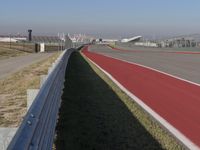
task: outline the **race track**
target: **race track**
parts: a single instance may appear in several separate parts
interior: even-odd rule
[[[161,122],[164,126],[170,130],[172,128],[171,132],[177,130],[178,133],[172,133],[187,146],[190,148],[199,148],[200,144],[200,138],[199,134],[200,130],[200,86],[198,85],[200,82],[200,68],[198,67],[200,64],[200,54],[167,53],[150,51],[144,51],[134,52],[115,50],[103,45],[93,45],[95,46],[85,47],[82,53],[108,73],[139,100],[156,114],[160,117],[155,118],[159,121],[163,119],[168,124],[164,124]],[[182,78],[181,80],[166,74],[167,73]],[[152,68],[159,70],[159,71],[150,69]],[[166,72],[165,73],[159,72],[160,71]],[[141,66],[137,64],[145,65]],[[152,67],[148,68],[144,66]]]
[[[95,52],[109,56],[136,63],[150,67],[178,77],[200,84],[200,54],[192,54],[172,53],[166,53],[166,51],[162,52],[156,52],[152,50],[148,51],[137,51],[137,49],[136,48],[136,52],[132,51],[114,50],[106,46],[102,45],[94,45],[89,48],[89,51]]]

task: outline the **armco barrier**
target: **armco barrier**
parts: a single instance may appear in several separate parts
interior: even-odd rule
[[[54,64],[50,70],[50,72],[46,80],[42,86],[39,92],[30,108],[27,113],[21,125],[10,143],[8,147],[8,150],[24,150],[31,149],[31,150],[35,149],[39,150],[39,149],[43,150],[52,149],[53,142],[54,136],[55,128],[57,121],[58,113],[61,102],[61,97],[64,84],[65,75],[65,71],[67,66],[68,60],[72,52],[76,50],[73,49],[68,49],[63,52]]]

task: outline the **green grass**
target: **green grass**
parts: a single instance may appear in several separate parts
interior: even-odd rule
[[[181,148],[172,137],[159,127],[148,115],[111,81],[109,78],[93,65],[88,63],[78,52],[74,52],[71,57],[67,68],[64,92],[62,99],[62,103],[59,115],[59,120],[57,126],[57,133],[55,147],[58,150],[62,149],[85,150],[121,150],[136,149],[140,150],[163,149],[181,149]]]

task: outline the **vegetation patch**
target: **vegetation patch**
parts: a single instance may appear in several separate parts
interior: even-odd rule
[[[28,53],[21,51],[13,49],[5,48],[7,47],[1,47],[0,45],[0,60],[12,57],[16,57],[21,55],[25,55],[28,54]]]
[[[56,150],[65,149],[81,150],[96,149],[112,149],[116,150],[140,149],[144,150],[157,149],[181,149],[181,146],[177,144],[175,140],[167,133],[157,124],[135,103],[122,91],[103,73],[95,66],[81,56],[79,52],[74,52],[69,61],[66,73],[65,87],[64,90],[57,128],[55,147]]]

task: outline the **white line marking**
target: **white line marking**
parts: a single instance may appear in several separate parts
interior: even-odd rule
[[[141,100],[139,98],[129,91],[122,85],[110,74],[94,62],[86,56],[91,62],[95,65],[103,72],[123,91],[129,96],[140,106],[156,120],[171,133],[181,142],[188,148],[192,150],[200,150],[200,148],[178,130],[174,127],[167,121],[158,114],[148,106]],[[84,52],[83,55],[85,56]]]

